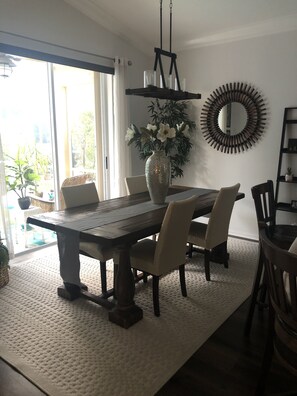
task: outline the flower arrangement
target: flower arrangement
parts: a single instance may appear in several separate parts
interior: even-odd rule
[[[152,123],[148,123],[146,127],[142,127],[138,128],[133,124],[128,128],[125,139],[129,145],[134,144],[139,150],[141,159],[146,160],[154,151],[163,150],[170,159],[171,165],[171,175],[172,179],[183,176],[182,168],[189,160],[189,154],[192,147],[191,136],[193,131],[196,127],[195,122],[191,121],[187,113],[187,102],[167,101],[161,105],[158,99],[150,104],[148,107]]]

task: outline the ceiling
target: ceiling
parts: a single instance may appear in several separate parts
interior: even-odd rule
[[[172,51],[177,52],[185,49],[264,35],[297,29],[297,0],[173,0],[173,22]],[[153,47],[160,47],[160,0],[63,0],[67,3],[112,32],[123,37],[139,49],[150,55]],[[163,50],[169,50],[169,6],[170,0],[163,0]]]

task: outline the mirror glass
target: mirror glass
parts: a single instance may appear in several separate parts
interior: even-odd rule
[[[241,103],[237,102],[231,102],[223,106],[219,113],[218,119],[218,123],[221,131],[228,135],[235,135],[243,131],[247,123],[247,112],[245,108]]]

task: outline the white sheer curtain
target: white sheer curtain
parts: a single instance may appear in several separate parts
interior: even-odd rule
[[[0,136],[0,211],[1,219],[0,224],[1,234],[1,238],[4,239],[3,244],[7,247],[9,251],[10,259],[14,258],[14,251],[11,231],[9,217],[7,198],[7,193],[5,179],[5,168],[3,152],[2,147],[1,134]]]
[[[115,64],[114,89],[114,142],[113,149],[114,177],[111,184],[111,197],[116,197],[126,195],[126,189],[124,181],[124,178],[131,175],[131,162],[130,151],[125,140],[126,131],[129,125],[127,98],[125,94],[126,84],[126,78],[128,63],[128,59],[115,57]]]

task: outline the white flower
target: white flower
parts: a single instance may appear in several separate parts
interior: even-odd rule
[[[180,132],[182,132],[185,137],[189,138],[191,137],[190,134],[190,130],[188,125],[183,122],[180,124],[175,125],[177,126],[177,130]]]
[[[126,133],[125,140],[127,142],[128,142],[134,137],[135,131],[133,126],[132,124],[131,128],[128,128]]]
[[[176,132],[175,128],[170,128],[170,127],[167,123],[166,125],[161,123],[160,126],[160,128],[157,134],[157,140],[158,138],[161,142],[165,142],[167,138],[173,138],[176,136]]]
[[[186,125],[184,130],[181,132],[183,133],[185,137],[189,138],[191,137],[190,132],[189,126],[187,125]]]
[[[178,131],[181,131],[182,127],[184,126],[184,122],[181,123],[176,125]]]
[[[147,127],[146,128],[151,131],[156,131],[157,130],[157,126],[152,124],[147,124]]]

